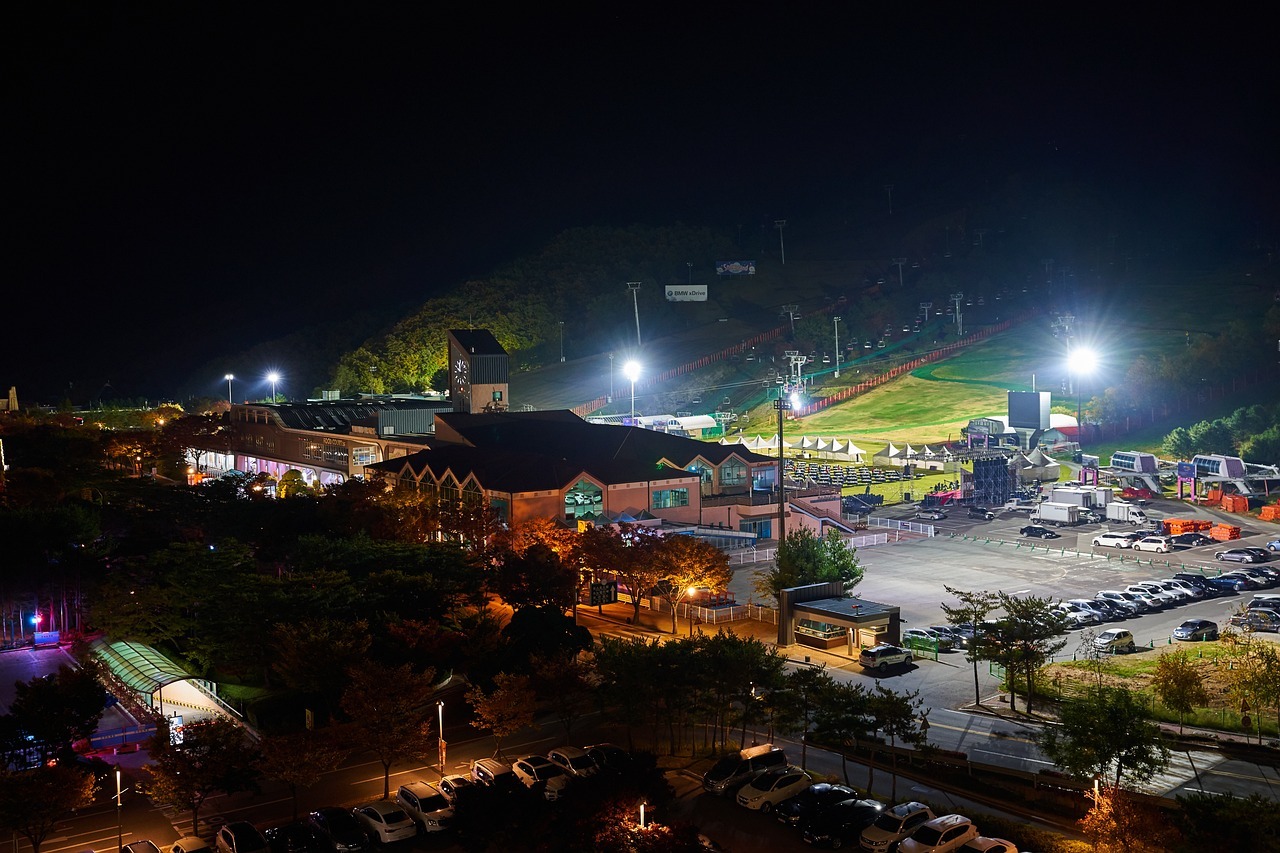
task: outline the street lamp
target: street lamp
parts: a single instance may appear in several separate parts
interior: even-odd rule
[[[1082,418],[1082,391],[1079,378],[1093,373],[1097,365],[1097,355],[1092,349],[1085,347],[1073,347],[1068,354],[1068,365],[1073,378],[1074,388],[1077,398],[1077,443],[1082,449],[1084,433]]]
[[[276,386],[280,379],[279,373],[272,371],[265,377],[271,384],[271,401],[276,403]]]
[[[785,490],[785,467],[784,450],[785,444],[783,438],[785,413],[793,408],[793,400],[799,399],[794,393],[788,398],[787,387],[779,388],[779,398],[772,403],[774,407],[778,412],[778,465],[777,478],[779,519],[778,538],[779,546],[785,539],[785,509],[786,505]]]
[[[443,712],[444,702],[441,700],[437,702],[438,718],[438,746],[440,773],[442,777],[445,767],[446,745],[443,736]]]
[[[611,404],[614,396],[614,362],[615,354],[611,351],[608,356],[609,358],[609,393],[607,402]]]
[[[224,378],[228,386],[228,399],[229,405],[233,403],[232,396],[232,382],[234,378],[234,374],[226,373]]]
[[[559,331],[560,353],[560,362],[565,363],[563,334],[564,330],[564,321],[559,321]]]
[[[121,769],[117,766],[115,773],[116,779],[116,797],[115,795],[117,810],[117,831],[118,853],[122,853],[123,849],[122,838],[122,808]]]
[[[835,361],[834,378],[840,378],[840,351],[839,342],[838,325],[841,320],[840,316],[835,316],[833,319],[835,346]]]
[[[631,416],[634,426],[635,412],[635,384],[641,372],[641,366],[639,362],[634,360],[630,360],[623,365],[624,373],[630,381],[631,385]]]

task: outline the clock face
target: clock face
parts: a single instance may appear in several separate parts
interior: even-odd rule
[[[468,384],[468,366],[465,359],[459,358],[455,361],[454,370],[454,378],[455,384],[459,390],[466,391]]]

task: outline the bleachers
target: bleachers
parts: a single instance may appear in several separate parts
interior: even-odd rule
[[[799,485],[807,485],[812,484],[843,488],[900,482],[904,480],[902,469],[895,468],[885,469],[868,466],[851,466],[825,462],[817,460],[787,459],[785,463],[785,476],[789,482]],[[915,471],[909,479],[918,479],[924,475]]]

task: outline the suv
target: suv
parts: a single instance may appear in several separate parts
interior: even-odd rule
[[[471,778],[480,785],[506,792],[513,790],[520,785],[510,765],[493,758],[484,758],[473,761],[471,768]]]
[[[570,777],[557,765],[542,756],[528,755],[516,761],[513,767],[514,775],[530,790],[540,790],[544,798],[549,801],[555,801],[559,798],[568,784]]]
[[[891,665],[902,664],[910,664],[913,658],[911,651],[889,644],[881,644],[861,650],[858,663],[865,669],[873,668],[883,672]]]
[[[1145,536],[1133,544],[1133,548],[1140,551],[1149,551],[1157,553],[1170,553],[1173,549],[1173,543],[1171,537],[1162,535]]]
[[[995,516],[991,510],[980,506],[969,506],[966,513],[968,517],[983,520],[993,520]]]
[[[1092,545],[1095,547],[1105,546],[1119,548],[1130,548],[1134,546],[1136,538],[1133,533],[1123,532],[1107,531],[1099,534],[1092,539]]]
[[[722,758],[709,770],[703,776],[703,786],[706,791],[715,794],[724,794],[733,791],[766,770],[787,766],[785,752],[769,743],[740,750],[739,753]]]
[[[321,843],[334,853],[361,853],[370,849],[368,838],[359,822],[347,808],[326,807],[310,812],[309,820]]]
[[[244,821],[235,821],[222,825],[217,834],[215,844],[218,853],[265,853],[268,849],[268,844],[265,838],[251,823]]]
[[[947,853],[978,837],[978,831],[970,819],[959,814],[950,814],[935,818],[923,824],[907,839],[900,844],[899,853]]]
[[[863,851],[888,851],[926,822],[936,817],[929,807],[919,802],[907,802],[896,806],[881,813],[873,824],[861,833],[860,844]]]
[[[547,758],[552,762],[560,766],[566,773],[576,777],[590,777],[599,772],[599,767],[591,756],[583,749],[571,746],[563,746],[552,750],[547,754]]]
[[[394,800],[424,832],[435,832],[446,828],[452,820],[454,813],[451,805],[447,798],[427,782],[419,781],[400,786]]]

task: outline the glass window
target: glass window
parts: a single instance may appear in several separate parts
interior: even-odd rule
[[[739,460],[731,458],[721,465],[720,472],[720,480],[722,485],[727,486],[736,486],[744,484],[747,478],[747,466]]]
[[[652,509],[660,509],[689,506],[689,492],[688,488],[677,489],[655,490],[652,495]]]
[[[439,495],[441,502],[452,505],[460,502],[460,490],[456,479],[449,473],[440,484]]]

